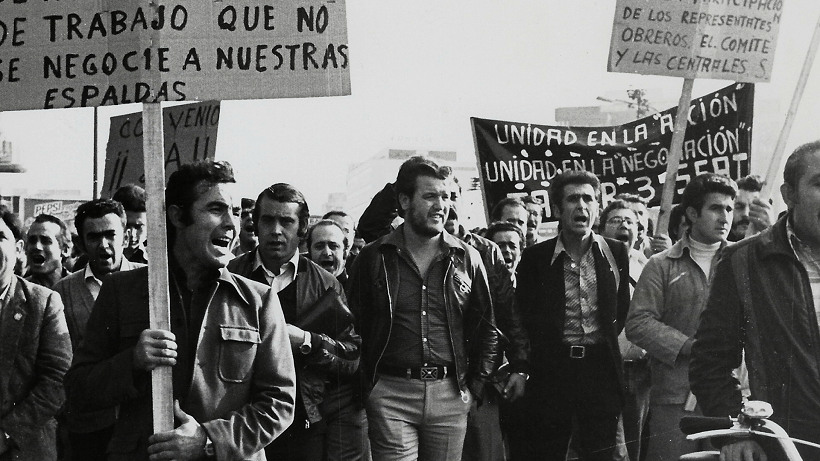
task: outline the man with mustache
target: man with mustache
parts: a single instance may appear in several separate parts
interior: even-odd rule
[[[550,186],[550,201],[561,224],[559,236],[525,248],[517,269],[516,305],[521,309],[530,341],[529,380],[519,406],[520,430],[509,433],[511,457],[516,460],[565,460],[574,420],[577,420],[579,440],[578,449],[581,460],[613,460],[619,416],[624,401],[621,360],[617,339],[629,309],[629,276],[628,249],[624,243],[598,235],[592,230],[598,216],[601,191],[599,179],[591,172],[567,170],[557,175]]]
[[[105,199],[98,199],[84,203],[77,208],[74,222],[78,232],[78,244],[88,258],[88,263],[84,268],[69,275],[57,282],[53,288],[61,297],[65,306],[65,313],[71,339],[72,349],[76,350],[85,335],[86,324],[102,285],[103,278],[110,273],[135,269],[145,265],[131,262],[123,257],[126,216],[122,205],[117,201]],[[65,414],[71,448],[72,458],[78,460],[104,460],[106,450],[116,418],[116,411],[114,407],[85,413],[72,410],[68,401]]]
[[[461,460],[468,414],[474,399],[482,399],[485,385],[498,363],[499,346],[486,272],[478,251],[444,230],[452,200],[451,170],[423,157],[414,157],[402,163],[395,184],[398,212],[405,220],[395,230],[364,247],[355,262],[348,289],[351,308],[362,336],[362,366],[368,395],[366,404],[373,460],[423,459],[429,461]]]
[[[47,214],[40,214],[34,220],[27,233],[25,249],[28,266],[28,273],[26,280],[50,289],[56,282],[68,274],[63,265],[62,260],[70,254],[70,233],[65,223],[57,217]]]
[[[731,242],[736,242],[746,238],[750,224],[752,227],[752,234],[753,236],[771,226],[771,205],[759,198],[760,192],[764,184],[762,178],[758,175],[750,175],[737,180],[738,193],[734,206],[732,228],[728,240]]]
[[[255,229],[252,217],[253,210],[255,207],[255,200],[247,198],[241,198],[240,225],[236,245],[232,252],[236,257],[254,250],[258,244],[258,240],[255,234]]]
[[[354,332],[352,322],[337,326],[336,331],[309,331],[298,321],[326,295],[339,297],[338,302],[345,303],[344,289],[335,277],[298,251],[300,242],[307,232],[310,212],[304,195],[290,184],[278,183],[263,190],[257,198],[253,214],[253,220],[259,243],[255,250],[235,258],[227,265],[230,271],[270,286],[272,293],[276,293],[282,305],[288,330],[288,335],[296,366],[298,387],[295,422],[284,434],[265,449],[268,459],[319,461],[325,456],[325,438],[327,434],[327,425],[321,405],[325,397],[325,384],[329,377],[352,376],[358,365],[360,337]]]
[[[689,361],[695,333],[709,288],[712,272],[726,245],[733,217],[732,212],[737,189],[733,179],[717,174],[705,173],[694,177],[684,190],[681,202],[689,228],[685,235],[669,249],[652,256],[644,268],[635,290],[626,326],[627,340],[648,352],[651,377],[650,404],[650,440],[646,459],[661,461],[677,461],[681,455],[695,451],[698,446],[696,442],[688,441],[677,427],[682,416],[700,413],[689,387]]]

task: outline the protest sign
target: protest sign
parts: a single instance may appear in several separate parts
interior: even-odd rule
[[[590,171],[599,177],[605,198],[624,192],[634,193],[648,200],[651,206],[659,206],[673,130],[676,109],[669,110],[620,126],[598,127],[564,127],[471,118],[485,204],[488,213],[498,201],[509,196],[531,196],[543,200],[549,213],[547,190],[552,179],[559,171],[570,169]],[[677,181],[676,194],[680,194],[690,179],[704,172],[720,173],[736,179],[750,173],[754,86],[749,84],[734,84],[691,102],[688,112],[688,123]]]
[[[220,108],[218,100],[163,108],[165,174],[167,179],[180,165],[214,158],[215,154]],[[111,122],[106,157],[102,196],[110,198],[120,186],[131,183],[145,187],[145,181],[143,147],[143,114],[139,112],[110,118]]]
[[[33,0],[0,1],[0,110],[42,109],[112,105],[139,102],[244,99],[329,96],[350,94],[345,0],[287,0],[265,3],[254,0],[221,1],[175,0],[160,3],[149,0],[79,0],[68,2]]]
[[[617,0],[608,64],[608,71],[696,78],[709,78],[748,82],[768,82],[770,78],[784,0],[685,0],[671,1]]]

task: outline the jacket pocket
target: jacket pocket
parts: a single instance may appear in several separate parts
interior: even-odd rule
[[[224,381],[238,383],[243,382],[249,379],[255,358],[258,345],[261,341],[258,329],[247,326],[221,326],[221,340],[219,350],[219,377]]]

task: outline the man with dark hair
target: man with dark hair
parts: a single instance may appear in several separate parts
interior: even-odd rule
[[[79,234],[78,245],[88,258],[86,267],[64,277],[54,285],[54,290],[59,293],[65,306],[65,314],[71,339],[72,350],[76,350],[85,334],[86,324],[100,290],[104,276],[112,272],[133,270],[144,265],[131,262],[123,257],[123,251],[126,217],[122,205],[117,201],[106,199],[97,199],[82,204],[76,209],[75,225]],[[71,410],[71,401],[67,401],[65,415],[71,448],[72,458],[78,460],[104,460],[107,446],[116,420],[116,411],[115,407],[91,412],[79,412]]]
[[[366,401],[373,458],[377,461],[397,459],[456,460],[461,458],[468,414],[472,401],[483,397],[484,386],[497,365],[499,350],[487,276],[478,251],[443,230],[451,203],[451,170],[422,157],[415,157],[403,162],[394,185],[399,205],[398,212],[406,220],[396,230],[363,248],[354,266],[348,289],[350,303],[363,339],[362,366],[369,397]]]
[[[288,340],[288,333],[277,297],[265,286],[228,272],[224,267],[231,257],[229,246],[236,233],[232,212],[234,179],[232,167],[225,162],[206,162],[183,165],[171,175],[166,190],[166,219],[168,223],[170,330],[149,329],[148,268],[107,275],[87,324],[85,338],[77,350],[74,363],[66,378],[66,388],[73,407],[83,412],[119,406],[118,418],[107,450],[108,459],[124,460],[171,459],[183,460],[218,459],[265,460],[263,448],[279,436],[292,421],[295,386],[294,366]],[[173,366],[174,414],[180,425],[170,431],[152,434],[151,370],[159,366]]]
[[[506,267],[513,274],[514,274],[526,241],[524,235],[519,227],[507,221],[498,221],[491,224],[487,229],[485,234],[485,238],[495,243],[499,248]]]
[[[26,280],[50,289],[59,279],[68,274],[63,265],[63,258],[68,257],[70,250],[70,233],[65,223],[57,217],[47,214],[39,214],[29,228],[26,240],[26,254],[28,265],[28,273]]]
[[[16,259],[23,246],[22,226],[18,216],[0,204],[0,371],[0,453],[0,459],[19,461],[57,461],[55,417],[64,400],[63,377],[71,362],[71,346],[60,297],[52,291],[24,280],[13,273]]]
[[[125,257],[131,261],[145,264],[147,261],[147,254],[144,246],[147,239],[147,226],[146,193],[142,187],[134,184],[128,184],[119,188],[112,197],[112,199],[122,204],[126,214],[126,247],[124,251]]]
[[[771,419],[784,427],[790,436],[820,444],[820,386],[818,310],[820,306],[820,267],[817,262],[820,251],[820,140],[798,147],[786,161],[781,193],[789,211],[772,226],[753,237],[728,247],[715,270],[712,285],[694,340],[689,378],[700,405],[707,416],[737,416],[743,400],[732,372],[745,356],[752,399],[769,401],[774,411]],[[724,440],[721,458],[730,461],[761,459],[761,449],[753,439]],[[817,459],[817,449],[797,444],[803,459]]]
[[[737,191],[735,183],[728,177],[711,173],[704,173],[692,179],[683,191],[681,205],[684,209],[689,231],[671,248],[652,257],[644,269],[634,294],[626,328],[627,338],[649,354],[652,385],[650,399],[650,431],[652,439],[649,445],[647,459],[662,461],[677,461],[679,457],[697,449],[697,443],[688,441],[678,429],[679,420],[687,414],[700,413],[690,392],[688,375],[690,355],[695,333],[709,288],[712,271],[727,243],[726,239],[731,228],[733,204]]]
[[[528,231],[529,213],[525,204],[521,199],[514,197],[508,197],[499,201],[493,208],[491,215],[492,222],[504,221],[509,222],[519,227],[526,237]]]
[[[240,227],[236,244],[233,253],[236,257],[254,250],[258,244],[258,240],[255,233],[255,227],[253,221],[253,210],[255,207],[255,200],[246,198],[242,198],[241,202],[240,221]]]
[[[345,303],[344,289],[336,278],[298,251],[300,242],[307,232],[310,212],[304,195],[290,184],[278,183],[267,188],[259,194],[253,214],[253,220],[259,243],[256,250],[238,257],[228,264],[229,270],[270,286],[272,293],[277,294],[284,311],[290,345],[296,364],[298,386],[295,421],[285,434],[265,449],[269,459],[321,460],[325,453],[326,422],[321,411],[321,404],[325,396],[325,383],[329,377],[350,376],[356,371],[359,354],[360,337],[354,332],[352,322],[338,325],[335,331],[316,331],[315,325],[305,325],[300,321],[312,308],[317,308],[325,297],[338,297],[336,302]]]
[[[556,175],[550,187],[550,201],[561,224],[559,236],[525,249],[517,270],[516,304],[521,308],[531,344],[529,371],[531,377],[519,407],[520,431],[509,433],[511,457],[517,460],[565,460],[574,418],[578,426],[579,444],[578,449],[581,459],[611,461],[615,450],[618,421],[624,401],[621,359],[617,340],[629,308],[629,277],[628,248],[621,242],[599,236],[592,231],[599,211],[600,185],[598,178],[590,172],[569,170]]]
[[[771,226],[771,206],[768,202],[764,201],[759,198],[764,182],[759,175],[749,175],[737,180],[738,194],[736,198],[734,207],[732,228],[728,240],[732,242],[736,242],[746,238],[750,224],[752,227],[752,231],[751,235],[755,235],[765,229]]]

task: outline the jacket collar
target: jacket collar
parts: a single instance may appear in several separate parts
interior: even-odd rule
[[[687,253],[691,253],[692,239],[687,231],[682,238],[677,242],[667,251],[666,256],[673,259],[678,259],[682,257]],[[727,241],[725,239],[721,244],[718,250],[719,255],[727,245]]]
[[[404,223],[403,223],[389,234],[385,236],[383,240],[378,245],[379,250],[383,247],[389,246],[395,248],[405,248],[405,243],[403,231]],[[447,254],[457,253],[462,254],[465,252],[462,242],[457,238],[451,235],[447,231],[443,231],[441,235],[440,244]]]
[[[788,256],[796,258],[794,251],[788,241],[787,233],[786,229],[787,225],[787,219],[791,218],[788,213],[781,218],[771,227],[758,234],[755,238],[759,239],[762,257],[767,257],[777,255]]]
[[[235,279],[232,274],[228,271],[226,267],[222,267],[219,271],[219,275],[217,278],[217,284],[224,284],[227,286],[232,287],[235,292],[239,295],[246,304],[251,304],[247,298],[244,293],[237,284]]]
[[[244,293],[237,284],[233,275],[228,271],[227,267],[221,267],[218,271],[214,280],[218,285],[224,285],[232,288],[246,304],[250,304]],[[172,254],[169,254],[168,269],[169,267],[169,276],[175,281],[171,281],[171,283],[185,284],[184,279],[178,279],[178,277],[183,277],[186,275]],[[148,296],[147,289],[145,295]]]

